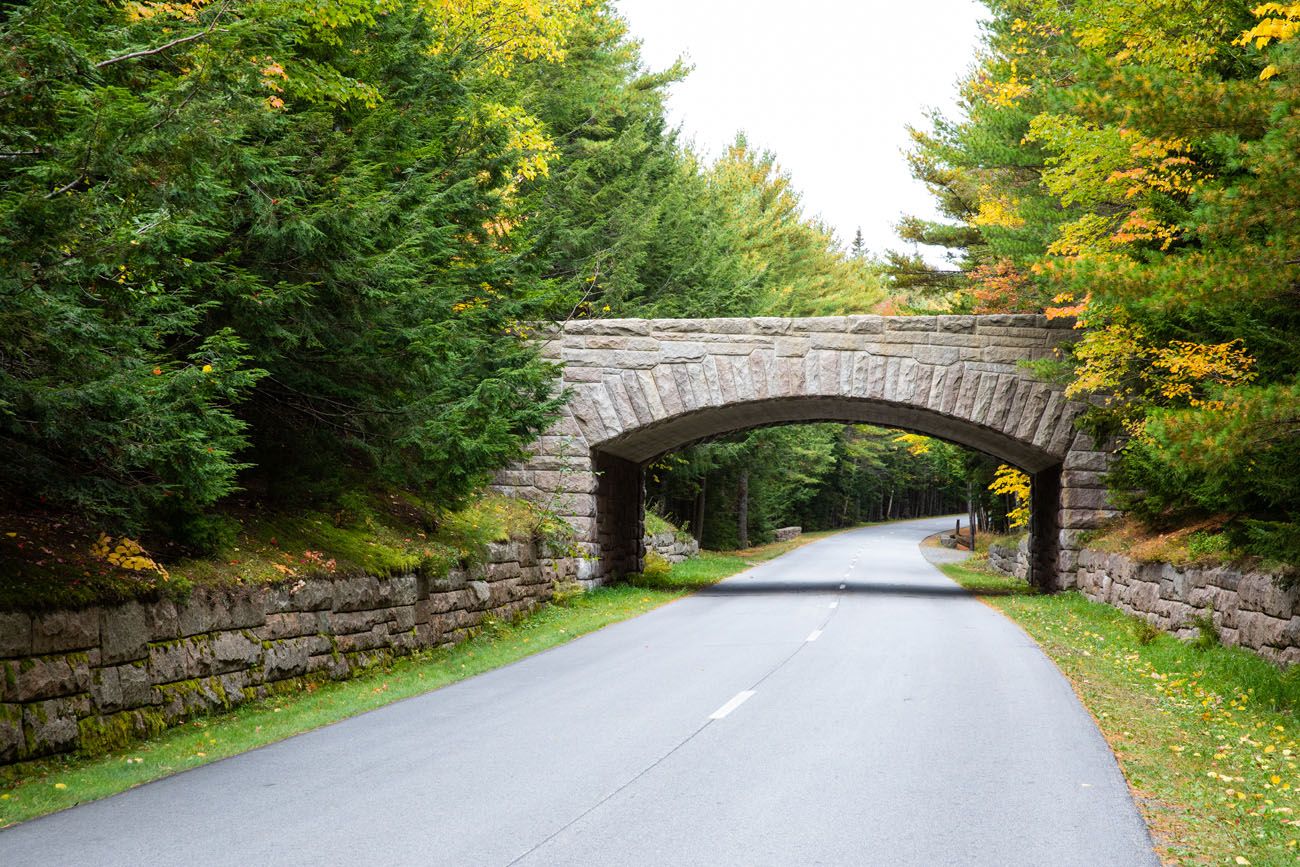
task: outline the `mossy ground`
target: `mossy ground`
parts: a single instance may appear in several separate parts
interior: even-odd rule
[[[987,556],[990,546],[997,545],[1006,548],[1015,549],[1021,540],[1026,534],[1022,531],[1004,534],[980,533],[976,535],[975,552],[976,556]]]
[[[264,510],[250,505],[226,515],[235,532],[218,556],[196,558],[151,551],[167,572],[121,569],[90,553],[100,531],[68,520],[39,515],[0,516],[0,610],[39,610],[169,596],[185,596],[193,587],[275,583],[309,575],[362,573],[385,576],[422,568],[439,576],[455,565],[480,559],[487,543],[561,533],[554,519],[522,501],[489,493],[455,512],[441,512],[402,493],[352,492],[330,510]]]
[[[644,520],[644,527],[647,535],[658,535],[664,533],[676,533],[680,532],[679,528],[670,523],[667,519],[652,511],[646,510]]]
[[[1069,678],[1114,750],[1167,864],[1294,865],[1300,862],[1300,716],[1300,668],[1289,674],[1249,651],[1217,646],[1202,649],[1146,627],[1144,622],[1072,592],[1040,596],[1023,582],[988,573],[976,562],[942,566],[947,574],[1022,625]]]
[[[1245,571],[1256,570],[1270,571],[1293,583],[1300,579],[1300,564],[1268,560],[1245,552],[1237,543],[1241,543],[1240,532],[1234,533],[1232,522],[1225,516],[1212,516],[1175,527],[1161,528],[1153,527],[1131,517],[1118,520],[1085,538],[1088,547],[1112,553],[1121,553],[1139,562],[1156,562],[1201,567],[1227,566]]]
[[[96,757],[55,758],[0,770],[0,827],[107,796],[147,782],[264,745],[480,674],[675,600],[744,569],[829,534],[821,533],[737,552],[704,552],[698,557],[672,567],[669,573],[652,581],[635,580],[574,595],[566,594],[562,604],[545,605],[514,622],[487,621],[473,638],[457,646],[405,656],[348,681],[295,683],[295,690],[178,726],[133,746]],[[91,734],[106,739],[120,734],[125,721],[116,722]]]

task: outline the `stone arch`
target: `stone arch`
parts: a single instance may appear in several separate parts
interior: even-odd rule
[[[1080,533],[1114,514],[1106,503],[1101,477],[1110,456],[1073,425],[1086,406],[1065,396],[1062,387],[1033,377],[1018,362],[1046,358],[1077,335],[1069,322],[1032,315],[624,320],[572,321],[547,337],[543,353],[561,365],[569,400],[558,424],[534,445],[530,460],[498,475],[497,488],[546,503],[570,520],[587,552],[593,580],[641,568],[645,463],[666,452],[720,435],[773,424],[818,421],[879,424],[929,434],[980,450],[1027,470],[1034,477],[1033,568],[1035,582],[1048,587],[1073,587]]]

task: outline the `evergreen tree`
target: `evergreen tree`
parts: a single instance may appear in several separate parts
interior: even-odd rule
[[[913,172],[934,194],[944,221],[906,220],[900,229],[904,239],[951,248],[955,274],[937,273],[913,257],[891,256],[890,269],[918,306],[973,312],[1044,311],[1051,316],[1075,316],[1088,330],[1070,359],[1070,395],[1099,402],[1086,421],[1097,434],[1125,433],[1131,443],[1122,455],[1116,490],[1138,514],[1162,525],[1216,515],[1240,544],[1263,555],[1281,551],[1247,530],[1265,520],[1294,527],[1300,516],[1300,482],[1278,487],[1254,472],[1225,476],[1214,467],[1283,466],[1298,443],[1293,429],[1278,421],[1297,416],[1294,393],[1300,370],[1300,304],[1300,229],[1296,197],[1300,184],[1300,126],[1296,122],[1300,61],[1300,6],[1238,2],[1133,4],[1116,0],[1087,0],[1066,4],[1019,0],[991,0],[982,64],[962,84],[962,117],[934,119],[930,129],[914,132]],[[1189,461],[1179,442],[1199,431],[1204,460]]]
[[[856,229],[850,250],[850,257],[857,260],[865,259],[867,253],[864,237],[860,226]]]
[[[12,10],[0,27],[0,156],[0,220],[7,243],[0,257],[0,438],[8,458],[0,469],[0,490],[20,507],[41,500],[129,530],[167,522],[178,532],[239,484],[283,494],[287,482],[323,494],[347,472],[420,489],[436,502],[454,503],[514,456],[547,421],[554,406],[550,371],[520,339],[517,324],[545,305],[540,288],[517,280],[511,227],[519,185],[544,175],[552,150],[528,112],[494,99],[503,75],[517,62],[556,62],[578,6],[565,0],[537,4],[502,0],[479,8],[389,4],[381,14],[347,3],[105,4],[75,0],[39,0]],[[484,42],[501,26],[511,34],[506,42]]]

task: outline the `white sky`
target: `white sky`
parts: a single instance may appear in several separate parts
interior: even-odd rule
[[[902,214],[935,216],[926,188],[911,179],[902,151],[908,146],[906,124],[925,126],[925,110],[935,107],[951,116],[956,104],[958,79],[973,65],[983,8],[977,0],[932,0],[923,4],[893,0],[805,0],[778,3],[766,0],[617,0],[617,7],[629,23],[632,35],[643,42],[643,59],[652,70],[668,67],[679,55],[695,66],[690,76],[671,90],[669,115],[701,152],[714,157],[742,130],[752,145],[774,151],[803,197],[805,212],[822,218],[847,246],[859,225],[872,252],[903,246],[892,228]]]

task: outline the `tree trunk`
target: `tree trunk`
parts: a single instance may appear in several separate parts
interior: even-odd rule
[[[739,547],[744,549],[749,547],[748,524],[749,472],[748,468],[742,468],[738,484],[738,539]]]
[[[973,482],[968,482],[967,506],[970,537],[969,542],[970,546],[969,550],[974,551],[976,539],[977,521],[977,509],[974,497],[974,487]]]
[[[702,542],[703,538],[704,520],[706,503],[707,473],[701,477],[700,484],[700,489],[696,498],[692,526],[692,534],[697,542]]]

